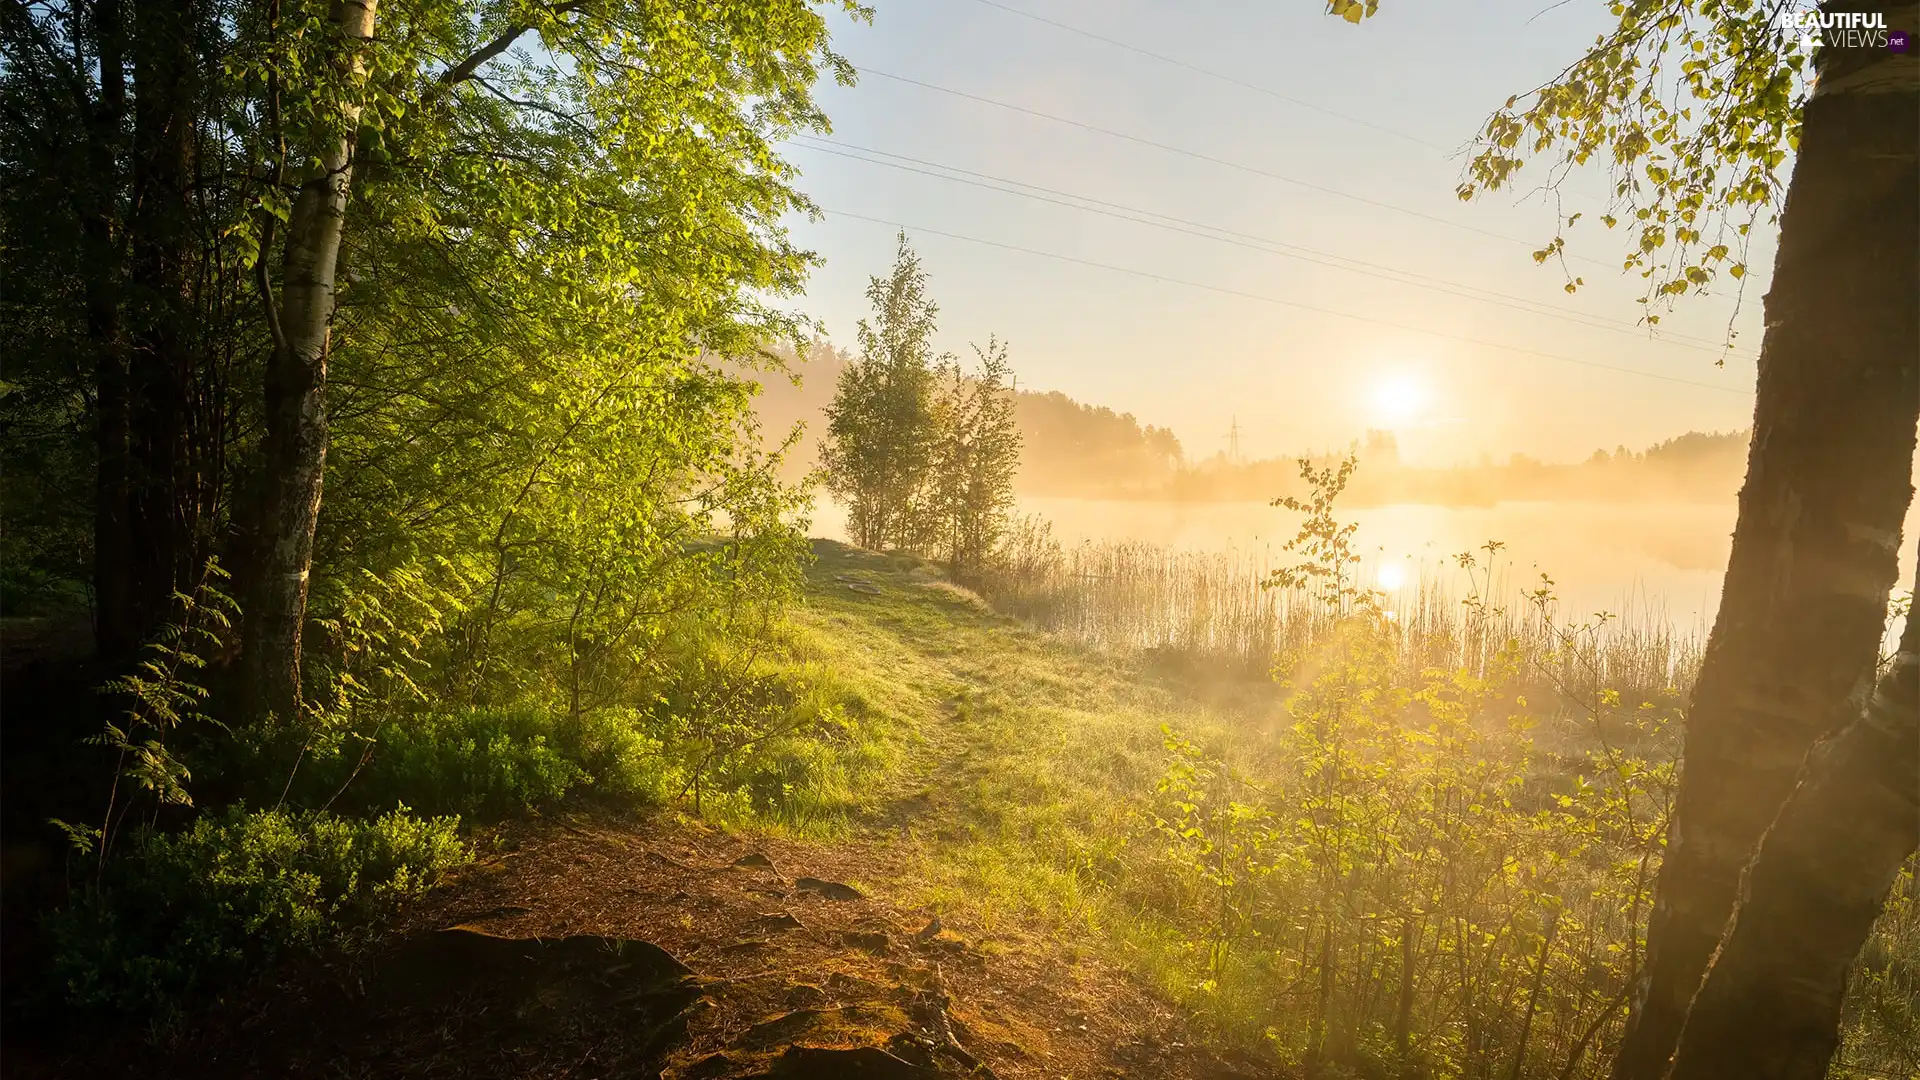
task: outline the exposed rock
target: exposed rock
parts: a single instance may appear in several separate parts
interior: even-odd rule
[[[599,1018],[618,1030],[617,1043],[606,1046],[607,1059],[639,1069],[680,1039],[703,996],[692,971],[666,951],[643,940],[580,934],[546,939],[499,936],[469,925],[419,935],[398,945],[373,971],[358,1018],[347,1026],[357,1035],[328,1049],[339,1061],[373,1061],[381,1053],[374,1046],[406,1044],[421,1055],[455,1054],[475,1060],[520,1053],[574,1033],[584,1015]]]
[[[843,883],[802,876],[793,883],[796,891],[812,893],[829,900],[846,901],[862,899],[864,894],[850,886]]]
[[[690,989],[693,972],[664,950],[646,941],[581,934],[546,940],[500,936],[472,926],[459,926],[420,936],[399,947],[388,961],[381,987],[389,993],[409,997],[495,984],[504,988],[531,993],[550,983],[572,981],[619,988],[624,991],[657,989],[683,991]],[[697,988],[690,990],[687,1002],[698,996]]]
[[[837,971],[829,974],[825,982],[825,989],[830,993],[843,998],[868,997],[878,996],[882,991],[880,984]]]
[[[727,1075],[738,1064],[725,1053],[713,1053],[694,1062],[674,1075],[674,1080],[710,1080]]]
[[[932,1069],[916,1065],[877,1047],[865,1047],[849,1049],[793,1046],[781,1055],[767,1076],[784,1080],[935,1080],[939,1074]]]
[[[891,941],[885,933],[873,931],[849,931],[841,935],[841,941],[847,945],[876,955],[885,956],[891,952]]]
[[[879,587],[868,581],[850,575],[836,574],[835,581],[851,591],[868,595],[880,595],[882,591]]]
[[[827,992],[817,986],[802,983],[791,986],[785,996],[785,1002],[791,1008],[813,1008],[826,1004],[828,1000]]]
[[[460,918],[458,922],[463,925],[480,923],[532,914],[532,908],[516,905],[507,905],[497,907]]]
[[[823,1014],[816,1009],[802,1008],[753,1025],[740,1040],[740,1045],[752,1048],[765,1048],[789,1041],[818,1023]]]

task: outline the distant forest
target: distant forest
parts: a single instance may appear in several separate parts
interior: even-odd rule
[[[1444,467],[1416,467],[1401,462],[1396,441],[1390,432],[1372,431],[1350,447],[1310,455],[1323,468],[1353,450],[1361,462],[1346,494],[1350,505],[1425,503],[1460,506],[1487,505],[1504,501],[1731,502],[1740,487],[1749,440],[1748,432],[1690,432],[1636,451],[1623,445],[1612,450],[1598,449],[1583,462],[1550,464],[1517,452],[1505,460]],[[1164,492],[1170,498],[1203,501],[1241,500],[1300,493],[1297,458],[1272,458],[1235,464],[1218,455],[1181,471]]]
[[[1404,465],[1391,432],[1371,431],[1351,445],[1307,454],[1319,466],[1355,451],[1362,463],[1345,496],[1350,506],[1409,502],[1484,506],[1503,501],[1729,501],[1741,482],[1748,443],[1747,432],[1689,432],[1642,449],[1598,449],[1584,461],[1552,464],[1518,453],[1504,460],[1435,468]],[[1016,489],[1030,496],[1207,501],[1261,500],[1299,492],[1298,455],[1235,462],[1223,452],[1193,460],[1171,429],[1143,423],[1132,414],[1079,402],[1061,392],[1018,391],[1014,412],[1024,445]],[[794,479],[816,466],[826,407],[845,358],[829,344],[818,343],[804,362],[791,365],[801,383],[775,375],[758,375],[763,387],[756,406],[768,442],[776,444],[799,424],[806,425],[783,470]]]

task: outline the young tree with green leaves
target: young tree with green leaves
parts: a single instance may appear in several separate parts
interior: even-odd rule
[[[1920,383],[1914,356],[1920,317],[1920,59],[1877,45],[1824,44],[1808,56],[1782,17],[1804,6],[1755,0],[1616,0],[1617,25],[1553,81],[1510,100],[1489,119],[1459,195],[1507,187],[1529,161],[1546,161],[1550,192],[1569,170],[1595,163],[1609,169],[1614,196],[1599,220],[1630,235],[1626,266],[1646,279],[1646,322],[1656,325],[1663,305],[1746,275],[1744,249],[1753,224],[1779,222],[1780,242],[1767,308],[1749,462],[1720,609],[1689,713],[1681,784],[1637,990],[1614,1072],[1618,1080],[1695,1076],[1821,1076],[1833,1052],[1845,977],[1900,862],[1911,851],[1920,769],[1871,769],[1874,755],[1845,751],[1880,723],[1889,749],[1907,746],[1920,715],[1909,698],[1890,711],[1868,707],[1911,483]],[[1872,816],[1846,824],[1879,837],[1834,860],[1815,859],[1806,838],[1838,827],[1842,803],[1821,795],[1852,783],[1879,794],[1854,805]],[[1719,965],[1784,933],[1781,889],[1798,893],[1800,947],[1778,951],[1771,962]],[[1920,24],[1914,4],[1828,2],[1817,12],[1866,16],[1895,31]],[[1534,258],[1561,259],[1576,212]],[[1332,0],[1330,11],[1356,23],[1378,4]],[[1839,742],[1809,764],[1809,751],[1830,736]],[[1713,1019],[1688,1023],[1697,1002]]]
[[[942,366],[934,411],[936,436],[925,503],[935,532],[929,546],[947,562],[950,576],[961,582],[978,583],[1001,546],[1015,504],[1014,479],[1020,465],[1021,436],[1015,420],[1010,366],[1005,343],[993,337],[985,348],[974,347],[979,366],[972,374],[953,362]]]
[[[932,350],[938,307],[926,294],[927,276],[902,232],[891,275],[871,278],[867,294],[875,318],[858,323],[859,357],[842,370],[834,399],[827,409],[828,431],[821,453],[828,488],[847,505],[852,536],[862,548],[913,547],[921,526],[913,520],[916,503],[926,483],[938,438],[933,408],[936,368],[951,359]]]

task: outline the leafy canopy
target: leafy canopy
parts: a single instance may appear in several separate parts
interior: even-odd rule
[[[1537,161],[1547,169],[1538,189],[1558,198],[1561,182],[1574,169],[1594,164],[1607,170],[1611,190],[1598,218],[1609,229],[1624,227],[1629,238],[1622,269],[1637,272],[1647,283],[1641,299],[1649,325],[1677,298],[1707,291],[1723,273],[1740,283],[1747,275],[1746,253],[1753,225],[1775,223],[1784,202],[1787,158],[1798,143],[1801,113],[1810,92],[1811,56],[1786,28],[1791,12],[1806,6],[1789,0],[1615,0],[1608,8],[1618,22],[1578,59],[1543,85],[1508,99],[1484,124],[1457,192],[1462,200],[1513,187],[1523,167]],[[1556,215],[1556,233],[1533,257],[1564,263],[1567,233],[1585,214]],[[1378,3],[1332,0],[1329,11],[1354,23],[1377,12]],[[1569,273],[1565,288],[1574,293],[1585,281]]]

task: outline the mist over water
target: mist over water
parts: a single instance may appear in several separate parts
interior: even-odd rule
[[[1505,583],[1512,590],[1535,587],[1546,573],[1568,616],[1598,612],[1644,616],[1705,635],[1717,610],[1738,505],[1728,502],[1637,502],[1530,501],[1466,507],[1405,503],[1337,509],[1337,517],[1358,524],[1357,542],[1366,559],[1362,580],[1378,582],[1382,565],[1399,563],[1405,583],[1427,576],[1452,583],[1459,573],[1452,556],[1496,540],[1505,545],[1498,557]],[[1019,511],[1047,518],[1063,546],[1114,541],[1142,542],[1182,551],[1268,553],[1279,562],[1299,515],[1256,501],[1206,502],[1130,500],[1021,495]],[[823,497],[816,505],[811,531],[814,536],[846,540],[845,509]],[[1915,507],[1905,525],[1898,589],[1911,585],[1914,537],[1920,534],[1920,507]]]

